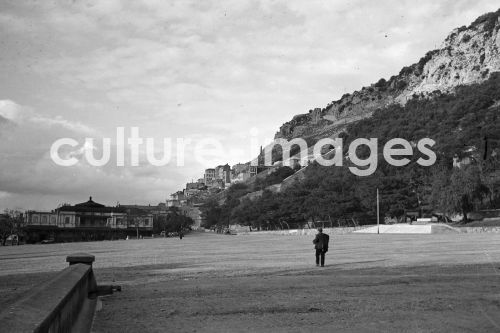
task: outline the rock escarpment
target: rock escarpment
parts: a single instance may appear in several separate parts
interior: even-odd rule
[[[299,137],[308,138],[313,140],[328,136],[335,136],[349,123],[371,116],[374,111],[394,103],[404,104],[411,98],[424,98],[447,92],[453,92],[454,88],[460,85],[466,85],[481,82],[489,78],[492,72],[500,71],[500,10],[480,16],[468,27],[463,26],[452,31],[445,40],[440,48],[429,52],[416,63],[402,69],[398,75],[392,76],[389,80],[381,79],[376,83],[350,94],[346,94],[337,101],[333,101],[323,108],[317,108],[306,113],[294,116],[292,120],[282,125],[275,137],[289,139]]]

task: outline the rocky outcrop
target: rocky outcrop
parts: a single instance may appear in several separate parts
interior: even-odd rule
[[[327,136],[335,136],[348,124],[370,116],[376,110],[394,103],[404,104],[410,99],[416,97],[426,98],[434,95],[453,91],[456,86],[481,82],[489,78],[492,72],[500,71],[500,18],[500,10],[480,17],[467,27],[464,26],[453,30],[443,43],[440,48],[429,52],[416,63],[402,69],[398,75],[392,76],[389,80],[381,79],[376,83],[349,94],[345,94],[338,101],[333,101],[323,108],[311,110],[306,114],[297,115],[290,121],[282,125],[275,137],[290,139],[297,137],[316,139]]]

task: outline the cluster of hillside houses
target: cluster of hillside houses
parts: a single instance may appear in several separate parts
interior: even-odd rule
[[[167,206],[175,206],[196,205],[204,201],[210,196],[215,194],[227,188],[232,184],[239,182],[244,182],[259,172],[258,167],[249,165],[250,163],[243,164],[239,163],[231,167],[228,164],[206,169],[202,178],[200,178],[196,181],[188,182],[184,189],[183,189],[171,194],[171,199],[167,201]]]
[[[234,183],[250,183],[255,179],[257,175],[261,175],[271,171],[282,165],[282,163],[276,163],[271,166],[264,164],[262,148],[260,154],[254,163],[249,162],[236,164],[231,167],[227,164],[218,166],[214,168],[209,168],[205,170],[203,177],[191,182],[187,183],[184,189],[178,191],[172,194],[170,200],[167,200],[167,206],[175,206],[179,207],[186,206],[191,206],[195,207],[199,205],[211,196],[217,197],[217,194],[222,192]],[[291,167],[294,167],[301,164],[299,158],[291,158],[289,162]]]

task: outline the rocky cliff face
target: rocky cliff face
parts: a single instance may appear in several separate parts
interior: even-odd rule
[[[297,137],[313,139],[329,136],[335,136],[349,123],[368,117],[377,109],[395,103],[404,104],[413,97],[427,97],[444,92],[451,92],[459,85],[465,85],[480,82],[486,80],[492,72],[500,71],[500,8],[497,12],[485,14],[477,19],[468,27],[464,26],[453,30],[445,40],[440,48],[429,52],[417,63],[402,69],[399,74],[387,80],[382,79],[375,83],[351,94],[346,94],[336,101],[331,102],[323,109],[318,108],[310,111],[306,114],[297,115],[290,121],[282,125],[275,137],[290,139]]]

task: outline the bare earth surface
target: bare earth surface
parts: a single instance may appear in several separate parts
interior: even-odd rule
[[[265,235],[231,236],[192,233],[182,240],[176,238],[0,247],[0,310],[38,283],[51,277],[66,266],[65,256],[77,252],[93,253],[97,258],[94,266],[98,284],[121,284],[123,292],[102,298],[102,309],[96,313],[94,332],[307,332],[311,331],[324,332],[340,331],[355,332],[500,332],[500,235],[490,234],[381,235],[353,234],[331,237],[332,244],[327,256],[327,268],[315,267],[312,237]]]

